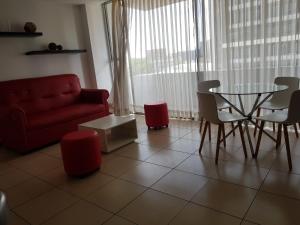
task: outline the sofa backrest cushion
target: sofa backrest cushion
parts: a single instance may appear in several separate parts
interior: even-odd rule
[[[81,89],[79,79],[76,75],[72,74],[64,74],[60,75],[50,76],[44,77],[23,79],[6,81],[0,82],[0,105],[17,105],[24,109],[25,113],[31,114],[58,108],[68,105],[73,104],[79,101]]]

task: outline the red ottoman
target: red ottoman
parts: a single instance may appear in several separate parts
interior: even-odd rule
[[[146,123],[149,129],[152,128],[160,128],[165,126],[168,127],[169,121],[167,104],[164,102],[160,102],[162,103],[146,104],[144,106],[145,117]]]
[[[61,144],[62,160],[63,158],[64,168],[67,174],[71,176],[83,176],[88,174],[98,169],[99,169],[101,161],[101,155],[100,140],[98,135],[96,131],[88,130],[78,131],[72,132],[66,135],[62,139]]]

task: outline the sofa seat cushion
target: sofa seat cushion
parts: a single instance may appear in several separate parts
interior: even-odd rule
[[[88,115],[95,114],[102,112],[105,110],[105,105],[101,104],[76,104],[68,106],[67,106],[57,109],[45,112],[39,114],[35,114],[28,116],[28,129],[37,129],[42,128],[47,126],[77,119],[81,117],[84,117]]]

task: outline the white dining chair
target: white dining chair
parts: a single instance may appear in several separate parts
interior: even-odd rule
[[[227,123],[237,122],[238,124],[240,134],[244,153],[244,154],[247,159],[247,154],[244,136],[242,126],[242,122],[248,118],[235,114],[226,112],[224,111],[219,111],[217,107],[217,103],[215,95],[211,93],[204,93],[198,92],[199,110],[201,111],[199,111],[201,115],[205,120],[204,130],[201,139],[199,150],[199,154],[201,154],[207,130],[210,123],[218,125],[217,145],[216,150],[215,163],[218,164],[218,161],[220,145],[221,141],[225,141],[225,137],[223,134],[223,140],[221,140],[222,137],[221,132],[225,131],[224,124]]]
[[[289,105],[288,107],[288,111],[277,111],[273,113],[255,118],[259,121],[261,121],[261,125],[260,125],[258,137],[255,154],[254,157],[256,158],[258,154],[262,135],[264,126],[266,121],[267,122],[278,123],[278,129],[276,147],[277,148],[279,147],[281,143],[281,139],[282,127],[283,127],[285,143],[286,147],[287,157],[290,171],[292,168],[292,164],[290,151],[290,147],[288,133],[288,129],[287,131],[288,126],[293,125],[300,122],[300,90],[295,90],[297,91],[294,91],[290,99]]]
[[[209,93],[209,89],[214,88],[216,88],[220,86],[220,81],[218,80],[209,80],[205,81],[202,81],[198,83],[198,92],[205,93]],[[228,109],[230,113],[232,113],[232,109],[230,105],[221,98],[220,96],[216,95],[215,96],[218,110]],[[199,114],[200,120],[200,133],[201,133],[204,121],[202,116],[200,115]],[[209,124],[209,140],[211,140],[211,127]],[[232,127],[233,129],[234,125],[232,122]],[[234,137],[235,133],[233,130],[233,135]],[[226,142],[223,143],[226,145]],[[225,136],[225,131],[224,134]]]
[[[299,89],[299,78],[295,77],[276,77],[274,83],[278,85],[285,85],[289,88],[281,92],[277,92],[273,94],[271,99],[262,104],[257,110],[257,117],[259,117],[261,112],[261,109],[267,110],[271,110],[273,112],[277,111],[275,110],[280,110],[287,109],[290,101],[291,96],[294,91]],[[296,124],[293,124],[295,131],[296,137],[298,137],[298,133],[297,126]],[[256,125],[254,132],[254,136],[256,136],[257,131],[257,127]],[[273,122],[273,131],[275,131],[275,125]]]
[[[0,192],[0,224],[2,225],[6,225],[7,223],[7,213],[8,213],[6,198],[3,192]]]

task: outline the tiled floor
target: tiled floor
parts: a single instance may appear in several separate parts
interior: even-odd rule
[[[178,225],[197,225],[201,224],[210,225],[232,225],[236,224],[249,225],[253,224],[270,225],[295,225],[300,224],[300,139],[296,139],[294,133],[290,134],[292,156],[294,169],[289,174],[284,144],[277,150],[269,139],[264,137],[261,144],[261,150],[257,160],[251,159],[248,146],[249,158],[245,159],[243,154],[239,136],[228,138],[226,148],[221,147],[218,167],[214,164],[215,148],[215,126],[213,129],[212,142],[206,141],[201,156],[198,152],[200,137],[197,122],[172,120],[168,129],[148,131],[142,116],[138,116],[137,121],[139,136],[135,143],[126,146],[110,154],[103,155],[102,169],[87,177],[75,179],[66,176],[62,166],[59,144],[52,145],[33,153],[22,156],[0,147],[0,189],[6,193],[10,210],[9,217],[9,225],[43,224],[52,225],[98,225],[102,224],[109,225],[161,225],[165,224]]]

